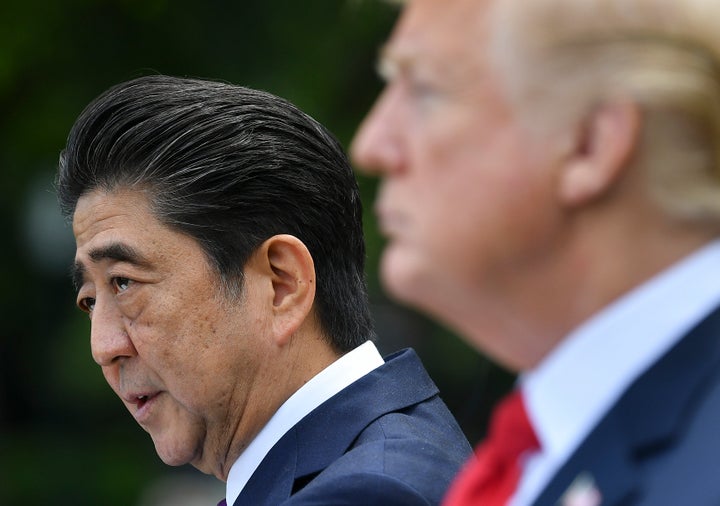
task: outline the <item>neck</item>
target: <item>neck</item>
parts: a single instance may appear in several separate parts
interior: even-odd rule
[[[455,294],[451,300],[462,301],[453,307],[454,313],[447,315],[446,321],[463,335],[468,336],[470,343],[508,369],[518,372],[534,368],[575,328],[607,305],[719,236],[717,229],[666,220],[653,225],[641,225],[626,219],[607,219],[602,223],[577,223],[563,240],[555,242],[558,246],[538,256],[531,262],[514,266],[513,280],[495,280],[485,283],[475,283],[464,292]]]
[[[300,330],[287,343],[275,349],[273,355],[264,358],[261,372],[257,376],[253,386],[249,386],[249,394],[245,403],[232,411],[234,418],[226,422],[229,443],[225,445],[226,453],[217,457],[217,466],[210,472],[222,481],[226,481],[231,467],[247,447],[277,411],[283,403],[312,378],[339,358],[340,354],[333,350],[325,337],[319,332],[310,333]]]

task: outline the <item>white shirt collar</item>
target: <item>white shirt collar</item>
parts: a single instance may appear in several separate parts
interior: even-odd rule
[[[367,341],[338,359],[315,376],[284,402],[233,465],[229,473],[226,488],[227,505],[232,505],[240,494],[254,472],[271,449],[282,437],[287,432],[308,414],[327,400],[376,368],[382,365],[384,361],[372,341]]]
[[[720,302],[720,241],[714,241],[614,302],[571,333],[538,367],[520,378],[528,413],[541,443],[541,451],[528,459],[513,504],[528,504],[536,497],[549,480],[636,378],[654,363]]]

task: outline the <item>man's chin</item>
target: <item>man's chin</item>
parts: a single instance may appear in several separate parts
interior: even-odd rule
[[[393,245],[384,249],[381,265],[381,276],[383,287],[388,294],[394,299],[417,310],[430,314],[442,321],[448,322],[448,317],[454,313],[457,302],[456,297],[450,294],[447,275],[441,262],[434,262],[429,256],[420,254],[417,249]]]
[[[175,441],[168,441],[165,439],[156,439],[153,435],[153,440],[156,452],[159,457],[166,465],[173,466],[179,466],[191,463],[197,459],[198,452],[193,451],[190,445]]]
[[[381,277],[384,288],[392,297],[401,302],[412,305],[418,305],[422,300],[422,280],[425,276],[423,265],[418,255],[409,248],[395,242],[388,244],[383,253],[381,263]]]

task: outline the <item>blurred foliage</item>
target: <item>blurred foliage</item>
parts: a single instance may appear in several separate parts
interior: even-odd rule
[[[114,0],[1,0],[0,9],[0,227],[5,238],[0,249],[0,266],[4,290],[0,293],[0,505],[64,504],[68,505],[136,505],[147,485],[171,473],[184,477],[195,470],[166,468],[155,455],[151,440],[138,428],[107,386],[89,354],[87,319],[74,310],[74,295],[66,272],[74,253],[71,231],[58,218],[52,188],[56,161],[73,120],[90,100],[113,84],[147,73],[154,73],[213,78],[271,91],[292,101],[330,128],[346,147],[381,86],[373,71],[377,50],[388,35],[396,15],[395,8],[375,0],[266,1]],[[369,257],[368,276],[382,352],[409,345],[417,349],[472,441],[481,434],[488,407],[512,379],[469,349],[461,340],[420,316],[385,299],[377,280],[377,260],[382,245],[370,211],[376,182],[359,177],[365,203]]]

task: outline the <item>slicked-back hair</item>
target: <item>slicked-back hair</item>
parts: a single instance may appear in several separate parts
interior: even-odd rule
[[[124,189],[144,192],[158,221],[197,240],[218,275],[218,281],[228,296],[240,296],[243,288],[243,269],[251,254],[267,239],[277,234],[291,234],[304,242],[314,260],[317,281],[315,309],[328,342],[339,352],[349,351],[373,336],[364,273],[365,249],[362,228],[362,208],[355,176],[339,143],[323,126],[287,101],[268,93],[218,82],[156,75],[143,77],[112,87],[87,106],[71,129],[65,149],[61,152],[56,186],[62,213],[72,219],[79,198],[96,190],[111,192]]]

